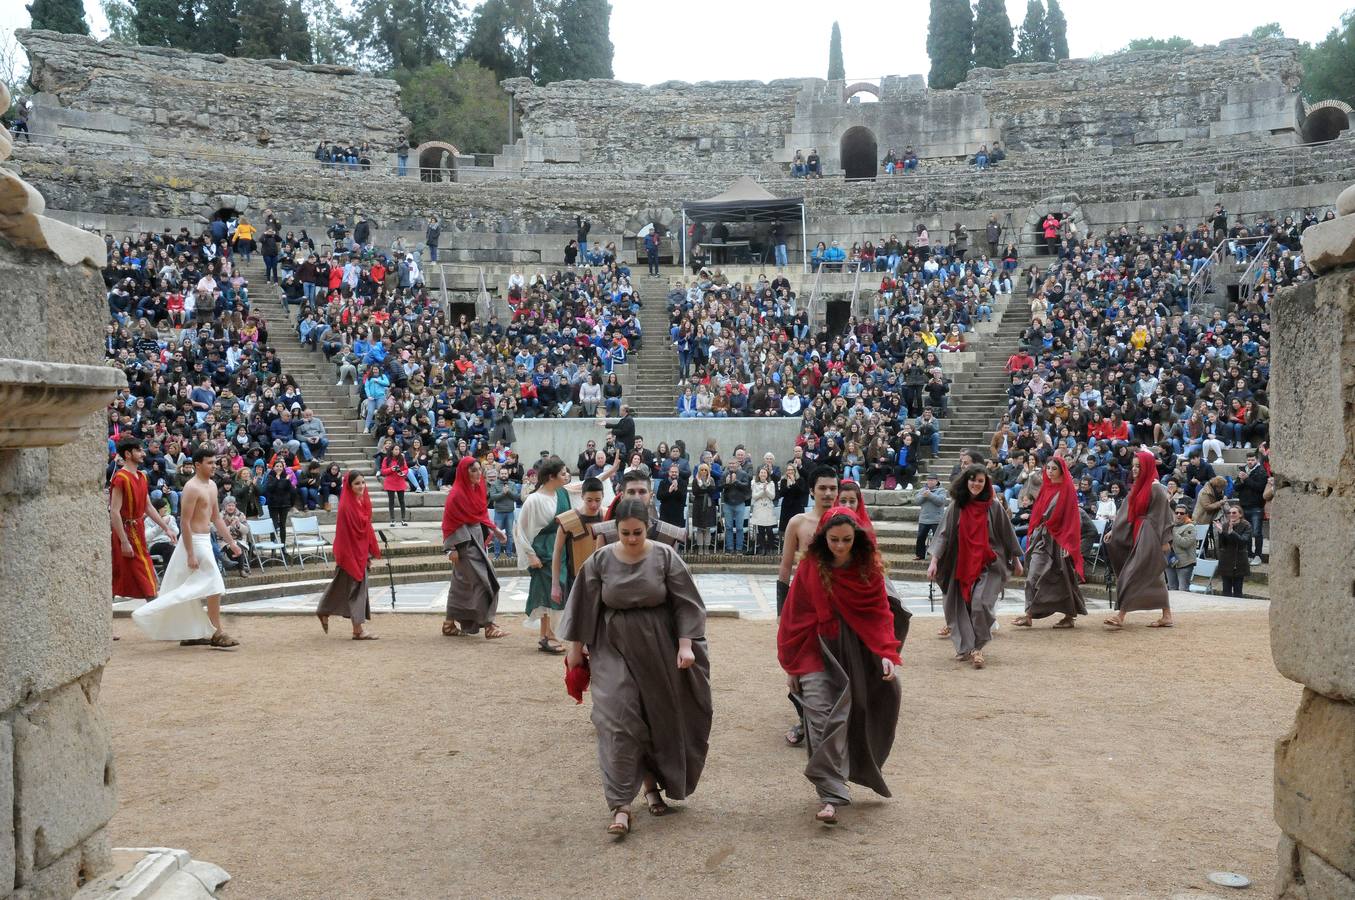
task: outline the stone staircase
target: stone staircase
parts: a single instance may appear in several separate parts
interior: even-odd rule
[[[643,274],[636,273],[633,283],[642,303],[639,316],[643,337],[643,348],[634,359],[632,364],[635,370],[633,384],[627,386],[623,398],[632,408],[636,416],[657,416],[668,417],[676,415],[677,387],[679,368],[677,356],[669,336],[669,317],[665,303],[670,278],[650,278]]]

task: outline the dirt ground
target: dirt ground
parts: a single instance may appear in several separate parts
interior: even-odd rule
[[[115,846],[179,846],[232,872],[232,898],[647,897],[790,897],[823,894],[904,897],[1047,897],[1057,894],[1161,897],[1211,889],[1205,874],[1222,869],[1249,875],[1257,898],[1271,894],[1277,833],[1271,817],[1272,746],[1291,721],[1301,690],[1275,673],[1269,657],[1265,612],[1181,613],[1173,631],[1147,630],[1143,613],[1121,634],[1107,634],[1091,618],[1072,632],[1003,628],[981,673],[955,663],[934,619],[917,619],[904,654],[904,704],[893,754],[884,770],[895,796],[887,801],[859,787],[835,831],[812,824],[813,790],[801,774],[806,756],[780,739],[792,716],[774,653],[774,624],[718,619],[709,624],[716,717],[707,767],[698,790],[679,813],[657,821],[637,809],[634,832],[620,845],[609,840],[587,704],[576,707],[563,693],[561,660],[541,655],[516,620],[506,641],[442,638],[433,617],[377,615],[378,642],[353,643],[340,619],[326,638],[313,618],[231,617],[226,626],[244,645],[231,653],[148,642],[124,618],[103,683],[102,699],[115,733],[120,811],[109,829]]]

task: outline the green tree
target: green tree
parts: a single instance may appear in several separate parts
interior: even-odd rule
[[[359,59],[371,68],[382,70],[405,69],[413,71],[449,58],[454,51],[462,18],[461,0],[356,0],[352,15],[345,20],[345,29],[359,52]]]
[[[936,89],[952,89],[965,78],[972,66],[974,24],[972,11],[967,0],[931,0],[927,42],[927,51],[931,65],[928,78],[929,87]]]
[[[1283,38],[1286,36],[1281,24],[1276,21],[1256,27],[1248,34],[1252,39]]]
[[[54,31],[59,33],[89,35],[89,29],[85,16],[82,0],[35,0],[26,7],[31,17],[31,28]]]
[[[567,62],[559,67],[566,79],[613,78],[613,49],[609,28],[611,5],[607,0],[573,0],[560,3],[557,10],[557,34]]]
[[[241,0],[240,15],[241,41],[239,55],[252,58],[281,58],[308,63],[312,61],[311,43],[307,19],[299,0]]]
[[[1028,0],[1027,12],[1019,31],[1017,42],[1018,59],[1023,62],[1046,62],[1053,61],[1053,47],[1044,7],[1041,0]]]
[[[1045,21],[1051,44],[1052,52],[1052,57],[1054,61],[1069,59],[1069,51],[1067,37],[1067,22],[1060,5],[1059,0],[1048,0],[1048,8]]]
[[[179,0],[136,0],[133,15],[133,22],[137,43],[150,46],[165,46],[192,49],[191,36],[196,26],[196,14],[193,5]]]
[[[204,53],[218,53],[230,56],[238,56],[241,40],[241,28],[239,11],[236,0],[200,0],[196,13],[197,26],[192,33],[192,49]]]
[[[135,12],[129,0],[101,0],[101,6],[109,26],[108,40],[117,43],[130,45],[137,43],[137,34],[134,20]]]
[[[514,47],[509,45],[506,36],[510,26],[510,15],[507,0],[486,0],[475,12],[472,19],[469,37],[462,51],[461,57],[493,72],[499,80],[526,74],[519,69],[520,62]]]
[[[1311,103],[1335,98],[1355,106],[1355,8],[1345,14],[1337,27],[1333,28],[1323,40],[1302,52],[1304,73],[1301,87],[1304,97]]]
[[[468,59],[464,59],[451,66],[440,62],[412,72],[402,71],[394,74],[402,87],[401,106],[412,123],[411,138],[416,144],[431,140],[447,141],[466,153],[499,152],[506,138],[508,98],[498,84],[498,74]]]
[[[1131,40],[1121,52],[1133,52],[1146,50],[1179,52],[1183,50],[1190,49],[1196,46],[1189,40],[1179,35],[1164,39],[1158,38],[1139,38]]]
[[[1010,63],[1014,56],[1013,44],[1014,34],[1004,0],[978,0],[975,10],[973,45],[974,66],[978,67],[1001,68]]]
[[[831,29],[827,80],[832,81],[845,80],[845,68],[839,23],[834,21]]]
[[[312,48],[311,57],[313,62],[335,65],[348,65],[355,62],[344,16],[335,0],[304,0],[303,9],[307,19]]]

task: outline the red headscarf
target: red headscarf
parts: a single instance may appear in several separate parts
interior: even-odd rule
[[[874,567],[864,575],[858,567],[851,565],[829,569],[829,589],[825,591],[820,564],[814,553],[808,553],[798,566],[782,614],[778,631],[778,658],[784,670],[791,675],[802,675],[824,670],[818,638],[835,638],[839,632],[839,620],[845,622],[872,654],[899,664],[901,643],[895,637],[893,616],[888,603],[883,571]],[[855,512],[844,507],[833,507],[822,515],[815,537],[824,531],[830,521],[840,515],[855,518]],[[866,540],[875,551],[874,535],[865,530],[856,540]]]
[[[1129,519],[1132,525],[1132,539],[1136,540],[1140,529],[1148,511],[1152,495],[1151,489],[1157,478],[1157,460],[1149,450],[1139,450],[1135,456],[1139,464],[1139,473],[1132,487],[1127,501],[1129,512]]]
[[[1061,481],[1057,485],[1046,476],[1031,511],[1030,520],[1032,531],[1042,523],[1056,543],[1072,558],[1079,578],[1085,580],[1083,556],[1081,550],[1081,518],[1076,492],[1067,464],[1062,457],[1055,456],[1051,459],[1056,462],[1062,473]]]
[[[988,499],[972,497],[957,513],[957,559],[955,577],[960,588],[962,598],[966,604],[970,603],[973,589],[985,568],[997,557],[991,546],[989,530],[989,513],[992,501],[991,482],[987,489]]]
[[[856,492],[858,500],[854,513],[857,520],[865,531],[869,533],[873,536],[875,532],[865,503],[864,496],[860,486],[857,482],[850,480],[843,480],[842,485],[852,485],[856,488]]]
[[[344,488],[341,492],[333,548],[335,560],[339,567],[353,578],[360,581],[365,578],[368,560],[382,558],[372,523],[372,511],[370,493],[364,489],[359,497],[351,486],[352,471],[345,476]]]
[[[492,530],[495,526],[488,513],[487,484],[483,474],[478,486],[472,485],[469,469],[478,463],[474,457],[466,456],[459,461],[454,481],[445,503],[442,524],[442,533],[444,540],[461,527],[465,525],[481,524]]]

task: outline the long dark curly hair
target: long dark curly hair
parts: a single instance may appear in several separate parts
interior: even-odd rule
[[[854,569],[863,583],[869,583],[876,573],[883,575],[884,567],[874,542],[855,517],[847,513],[839,513],[834,515],[822,525],[807,548],[807,555],[812,556],[818,564],[820,580],[826,593],[831,589],[833,554],[828,544],[827,533],[830,528],[849,523],[855,531],[848,567]]]
[[[950,495],[957,508],[962,508],[972,500],[987,502],[992,500],[994,493],[992,478],[986,467],[977,463],[964,468],[950,486]],[[970,493],[967,485],[969,480],[974,475],[983,475],[985,479],[985,488],[977,497],[973,497]]]

